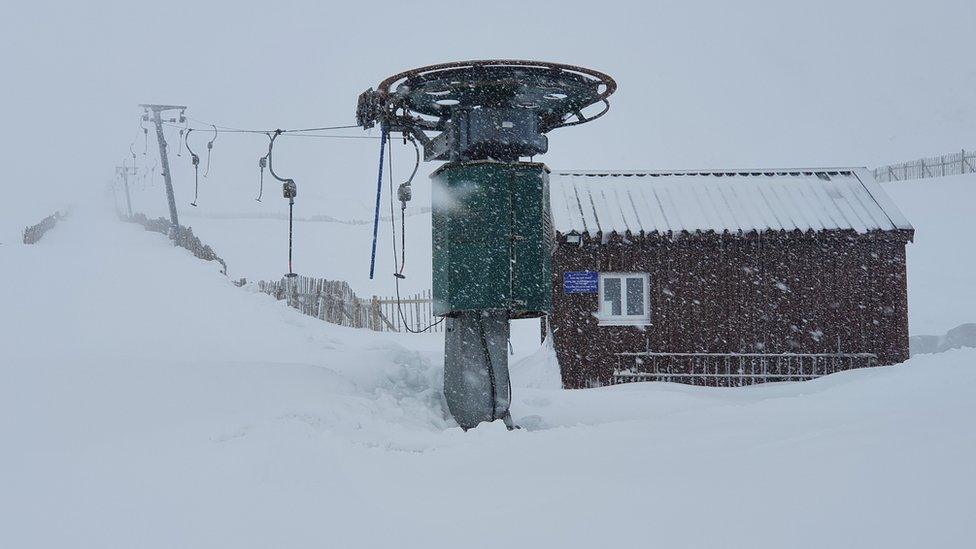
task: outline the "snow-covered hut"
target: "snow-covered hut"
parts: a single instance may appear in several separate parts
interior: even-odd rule
[[[565,388],[573,388],[638,380],[659,380],[712,385],[734,385],[783,380],[807,379],[844,369],[897,363],[909,357],[905,247],[915,234],[911,225],[865,168],[656,172],[561,172],[552,174],[550,191],[555,238],[553,261],[553,311],[550,321]]]

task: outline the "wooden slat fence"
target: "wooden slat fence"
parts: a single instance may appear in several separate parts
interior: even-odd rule
[[[874,169],[874,176],[877,181],[882,182],[897,181],[964,174],[969,173],[976,173],[976,151],[963,151],[932,157],[924,158],[908,162],[879,167]]]
[[[285,277],[278,281],[261,281],[257,283],[259,290],[287,303],[304,314],[335,324],[378,331],[407,332],[407,326],[417,331],[437,321],[432,312],[432,301],[429,290],[409,296],[401,296],[400,302],[403,317],[397,312],[397,299],[393,297],[381,298],[377,296],[368,299],[358,297],[345,281],[334,281],[303,276]],[[443,331],[443,324],[439,324],[427,331]]]
[[[398,311],[398,303],[396,297],[374,298],[375,305],[390,323],[387,329],[399,332],[406,332],[408,327],[412,330],[418,331],[431,326],[427,331],[432,332],[441,332],[444,328],[444,323],[438,323],[434,325],[439,319],[433,315],[431,290],[425,290],[417,294],[400,296],[399,305],[399,310],[403,312],[401,316]]]
[[[286,277],[279,281],[258,281],[258,290],[273,296],[277,299],[286,301],[288,305],[306,315],[339,325],[361,328],[377,329],[374,324],[379,320],[373,317],[367,302],[358,297],[345,281],[333,281],[302,276],[290,278]]]

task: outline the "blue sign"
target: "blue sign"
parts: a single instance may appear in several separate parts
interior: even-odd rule
[[[592,271],[582,271],[580,272],[565,272],[563,284],[564,293],[568,294],[581,293],[598,293],[598,283],[599,277],[598,272]]]

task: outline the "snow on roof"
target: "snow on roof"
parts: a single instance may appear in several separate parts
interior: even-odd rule
[[[562,233],[574,232],[591,235],[617,233],[671,233],[703,231],[731,232],[851,229],[862,233],[874,230],[912,229],[911,225],[865,168],[839,168],[835,169],[602,172],[586,171],[554,172],[550,178],[552,212],[555,229]]]

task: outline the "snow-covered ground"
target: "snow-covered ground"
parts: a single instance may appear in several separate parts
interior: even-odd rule
[[[552,389],[552,362],[544,349],[514,365],[514,417],[525,429],[510,433],[493,424],[463,434],[447,416],[440,392],[441,344],[437,336],[378,334],[330,325],[302,316],[267,296],[236,288],[211,265],[170,246],[166,238],[117,221],[97,205],[83,205],[35,246],[0,247],[0,301],[4,309],[0,336],[0,518],[0,547],[572,547],[661,545],[671,547],[960,547],[976,542],[972,500],[976,485],[976,349],[916,357],[904,365],[838,374],[806,383],[730,389],[644,384],[580,391]],[[924,237],[922,219],[915,215],[920,246],[946,240]]]

